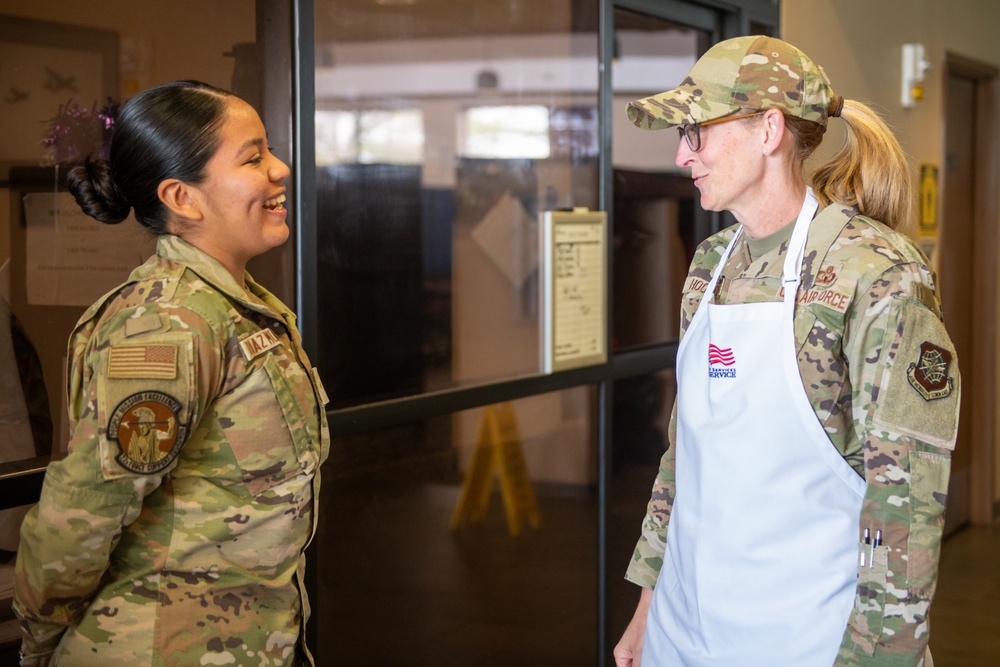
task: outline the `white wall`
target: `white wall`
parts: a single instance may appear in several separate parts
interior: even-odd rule
[[[995,31],[1000,24],[1000,4],[992,0],[878,0],[783,0],[781,4],[781,37],[801,48],[825,69],[836,91],[848,97],[871,103],[887,116],[905,149],[916,162],[941,163],[944,71],[942,67],[945,51],[1000,66],[1000,42]],[[903,109],[900,98],[901,45],[915,42],[923,44],[932,67],[925,82],[926,98],[913,109]]]

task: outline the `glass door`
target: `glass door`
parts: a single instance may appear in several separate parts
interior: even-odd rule
[[[569,207],[599,208],[598,30],[596,4],[554,1],[501,3],[371,2],[315,2],[317,243],[309,252],[317,264],[316,304],[320,367],[333,402],[331,459],[324,473],[317,552],[317,652],[322,665],[436,665],[589,664],[597,653],[597,450],[596,385],[579,379],[552,390],[539,384],[538,214]],[[398,424],[374,417],[372,427],[355,431],[348,423],[373,411]],[[497,386],[516,387],[510,394],[473,398],[478,392]]]
[[[696,207],[690,182],[674,168],[670,132],[654,137],[624,126],[624,102],[672,86],[712,41],[748,22],[743,10],[728,14],[696,2],[472,2],[456,13],[447,2],[377,2],[317,0],[315,12],[316,243],[305,246],[302,261],[316,266],[315,294],[305,294],[306,313],[313,303],[320,364],[332,397],[331,427],[336,436],[325,475],[316,548],[316,645],[321,664],[609,664],[611,647],[634,608],[638,592],[622,580],[665,440],[674,390],[672,368],[680,287],[693,246],[719,223]],[[608,210],[614,231],[609,250],[612,359],[605,365],[548,375],[539,374],[536,218],[541,211],[577,206]],[[482,453],[512,449],[531,499],[504,491],[511,475]]]

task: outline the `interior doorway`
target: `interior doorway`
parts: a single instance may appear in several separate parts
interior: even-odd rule
[[[994,503],[995,406],[997,235],[994,224],[997,212],[993,183],[998,179],[993,100],[998,69],[947,53],[945,70],[944,155],[941,204],[942,216],[939,276],[946,323],[957,350],[964,382],[958,439],[953,462],[945,533],[951,533],[967,523],[991,523]]]

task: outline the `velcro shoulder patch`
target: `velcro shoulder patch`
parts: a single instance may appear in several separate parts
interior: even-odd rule
[[[143,316],[130,318],[125,321],[125,336],[129,337],[162,329],[164,324],[157,313],[150,313]]]
[[[928,309],[911,305],[902,316],[906,323],[899,337],[894,361],[886,368],[886,374],[881,381],[873,422],[893,432],[910,436],[935,446],[950,450],[955,446],[960,400],[960,376],[954,349],[941,322]]]

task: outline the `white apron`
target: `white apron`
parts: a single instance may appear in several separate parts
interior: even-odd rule
[[[668,528],[667,548],[648,617],[642,657],[643,667],[778,667],[830,667],[835,659],[852,609],[857,580],[859,518],[866,484],[834,447],[816,417],[804,389],[797,364],[793,315],[807,231],[818,204],[810,189],[795,225],[783,269],[784,301],[726,306],[710,303],[719,275],[739,236],[738,232],[719,263],[677,354],[678,407],[676,496]]]

